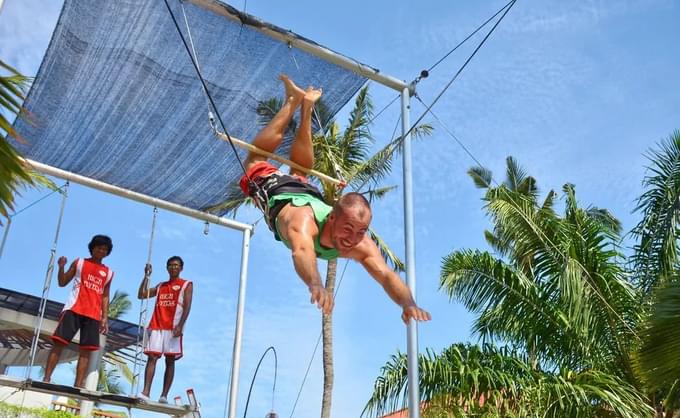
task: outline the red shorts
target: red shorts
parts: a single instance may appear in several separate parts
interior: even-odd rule
[[[250,179],[257,183],[259,178],[263,178],[275,173],[279,173],[282,174],[278,168],[266,161],[260,161],[252,165],[246,172],[247,175],[242,176],[239,182],[239,185],[241,189],[246,196],[250,196],[248,184]],[[291,175],[305,184],[308,182],[307,177],[296,175]]]

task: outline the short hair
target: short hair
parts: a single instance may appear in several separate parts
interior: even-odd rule
[[[181,267],[183,268],[184,264],[184,263],[181,257],[179,256],[173,256],[169,258],[166,263],[166,266],[170,264],[173,261],[178,261]]]
[[[363,194],[356,192],[350,192],[340,197],[336,203],[335,202],[334,208],[338,209],[340,212],[344,212],[348,209],[352,208],[356,208],[359,210],[359,214],[363,216],[366,211],[370,217],[371,213],[371,210],[369,202]]]
[[[107,257],[111,253],[113,246],[112,241],[110,237],[105,235],[94,235],[88,245],[88,249],[91,255],[93,250],[95,246],[102,246],[100,245],[106,246],[108,250],[107,253]]]

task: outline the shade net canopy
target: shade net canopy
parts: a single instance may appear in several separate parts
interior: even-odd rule
[[[241,195],[235,184],[244,172],[229,143],[216,138],[210,126],[208,100],[164,0],[66,0],[46,54],[25,102],[29,117],[15,120],[14,127],[26,143],[13,143],[27,158],[90,178],[194,209],[205,211]],[[249,142],[263,126],[257,112],[258,104],[273,98],[283,99],[283,87],[277,75],[287,73],[301,88],[310,85],[323,88],[323,105],[328,114],[335,115],[366,81],[363,77],[265,35],[257,27],[289,33],[239,12],[232,7],[210,0],[210,7],[185,2],[186,25],[180,0],[167,0],[188,43],[190,32],[199,65],[228,133]],[[277,153],[287,156],[289,138]],[[225,17],[222,12],[238,15],[239,20]],[[218,209],[210,211],[221,216],[226,210]],[[242,161],[247,151],[237,149]]]

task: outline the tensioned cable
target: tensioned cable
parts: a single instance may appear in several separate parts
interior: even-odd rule
[[[429,106],[426,106],[426,109],[420,117],[411,126],[392,147],[387,156],[388,159],[399,147],[399,146],[412,132],[438,101],[458,77],[485,43],[490,36],[505,17],[517,0],[513,0],[500,10],[506,10],[485,36],[467,59]],[[360,187],[361,188],[365,185],[368,180],[365,180]],[[492,18],[488,19],[489,21],[499,14],[499,10]],[[463,42],[467,41],[472,35],[469,35]],[[481,26],[484,26],[488,23],[486,22]],[[479,30],[478,28],[475,32]]]
[[[494,14],[479,26],[465,38],[461,41],[452,49],[441,58],[432,65],[426,70],[428,74],[429,73],[449,56],[470,39],[485,26],[506,8],[506,7],[515,0],[511,0]],[[369,125],[373,122],[389,107],[401,96],[398,93],[394,98],[377,113],[368,123]],[[416,78],[416,82],[417,82],[424,77],[422,75]]]
[[[220,113],[208,89],[205,81],[196,60],[193,56],[179,25],[167,0],[163,0],[171,17],[177,31],[188,54],[210,104],[214,110],[221,127],[228,140],[234,154],[244,174],[250,183],[255,184],[247,173],[247,171],[239,155],[230,135],[227,130]]]
[[[461,41],[452,49],[436,62],[427,69],[426,72],[429,73],[449,56],[454,52],[461,46],[478,32],[505,9],[517,0],[511,0],[494,14],[479,26],[471,33],[465,38]],[[419,80],[420,78],[416,79]]]
[[[426,109],[420,117],[418,118],[401,138],[401,143],[407,137],[429,112],[431,108],[435,105],[458,77],[485,43],[517,1],[518,0],[512,0],[496,23],[493,26],[466,60],[460,68],[433,101]]]
[[[66,183],[58,188],[53,190],[46,195],[34,201],[14,214],[8,215],[8,220],[3,233],[3,237],[0,243],[0,259],[3,253],[6,242],[13,218],[35,205],[51,196],[52,195],[57,192],[61,193],[63,188],[68,184]]]
[[[398,99],[402,96],[398,94],[386,105],[376,114],[367,122],[367,126],[373,123],[378,117]]]
[[[184,0],[180,0],[181,8],[189,41],[191,47],[192,55],[196,61],[196,67],[198,71],[200,71],[200,67],[198,58],[190,28],[187,17],[184,5]],[[211,105],[209,100],[208,103],[209,113],[209,117],[212,121],[213,118]],[[203,86],[204,93],[208,93],[207,92]]]
[[[311,366],[318,348],[320,342],[323,335],[323,329],[318,336],[316,344],[309,362],[304,376],[299,390],[294,403],[290,416],[292,418],[305,383],[311,368]],[[349,262],[349,259],[347,259],[339,280],[334,292],[333,298],[334,302],[338,293],[341,284]]]
[[[444,123],[441,119],[437,117],[430,108],[429,112],[434,118],[442,127],[449,136],[454,139],[454,140],[464,151],[479,167],[485,167],[471,152],[456,136]],[[420,97],[420,96],[416,94],[415,97],[424,107],[427,107]],[[498,186],[494,178],[490,179]]]
[[[62,193],[63,189],[67,186],[68,183],[64,183],[64,184],[56,189],[52,190],[51,192],[46,195],[39,198],[31,203],[20,210],[11,215],[12,219],[13,218],[37,204],[46,199],[52,195],[57,192]]]

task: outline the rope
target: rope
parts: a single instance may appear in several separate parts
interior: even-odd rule
[[[425,69],[417,79],[416,77],[416,82],[423,78],[428,76],[430,72],[461,46],[478,32],[505,9],[517,0],[511,0],[494,14],[479,26],[471,33],[464,39],[460,42],[440,59],[432,65],[426,70]]]
[[[221,127],[228,140],[234,154],[244,174],[250,183],[259,188],[248,175],[245,167],[228,132],[220,114],[211,95],[195,58],[192,54],[190,49],[172,10],[167,0],[163,0],[171,17],[177,31],[188,54],[205,93],[209,101],[211,106],[214,110]]]
[[[139,385],[141,370],[139,364],[147,339],[147,335],[145,329],[148,314],[149,296],[149,286],[150,276],[146,271],[146,266],[144,281],[147,284],[143,290],[145,297],[140,304],[140,310],[138,326],[138,331],[136,341],[136,346],[133,370],[133,380],[132,395],[136,396],[139,391]],[[154,206],[153,213],[146,265],[151,265],[153,243],[154,241],[158,208]]]
[[[43,288],[39,310],[39,314],[34,331],[30,354],[30,358],[26,373],[26,379],[30,379],[31,375],[31,370],[34,364],[44,317],[54,266],[54,261],[56,253],[64,211],[65,205],[68,195],[69,182],[67,181],[63,188],[63,195],[54,238],[47,269]]]
[[[441,119],[437,117],[430,108],[429,112],[439,124],[443,127],[445,131],[464,151],[479,167],[485,167],[458,138],[453,133],[444,123]],[[416,93],[415,98],[425,107],[427,107],[420,97]],[[498,187],[498,185],[492,177],[492,182],[494,182]]]
[[[367,122],[367,125],[371,125],[378,117],[398,99],[402,95],[398,94],[386,105],[371,119]]]
[[[196,62],[196,67],[200,72],[200,68],[197,53],[194,44],[193,39],[187,17],[184,5],[184,0],[180,0],[180,3],[183,16],[191,48],[191,53],[194,58]],[[214,121],[214,117],[213,115],[210,101],[207,102],[208,108],[208,114],[209,120]],[[203,86],[203,91],[207,94],[207,90]]]
[[[3,252],[6,242],[8,235],[9,230],[12,223],[13,218],[40,202],[51,196],[53,194],[57,192],[61,193],[66,184],[65,184],[60,187],[51,191],[50,193],[34,201],[14,214],[8,215],[7,220],[7,224],[3,233],[3,237],[0,243],[0,259],[2,256]]]
[[[297,394],[290,416],[292,418],[305,383],[308,376],[309,372],[320,342],[323,335],[323,329],[320,333],[311,357],[308,364],[305,374],[301,383],[300,388]],[[347,259],[334,293],[334,301],[336,298],[338,293],[348,265],[349,263],[349,259]]]
[[[386,158],[390,158],[393,153],[398,149],[401,144],[418,125],[427,114],[430,113],[432,108],[443,95],[462,72],[504,18],[517,0],[512,0],[509,6],[504,7],[505,11],[503,14],[486,35],[468,58],[430,105],[425,107],[427,108],[423,113],[407,131],[407,132],[400,137],[396,143],[394,143]],[[359,190],[365,186],[369,179],[366,179],[357,190]],[[399,119],[398,118],[393,137],[394,138]]]
[[[251,382],[246,401],[243,417],[246,418],[250,399],[254,383],[261,364],[265,357],[268,352],[272,351],[274,355],[275,366],[274,367],[274,380],[272,390],[272,404],[271,409],[272,413],[274,412],[275,396],[276,383],[277,379],[278,360],[276,351],[274,347],[270,345],[265,351],[262,355],[257,365]]]
[[[458,77],[485,43],[517,1],[518,0],[512,0],[496,23],[493,26],[455,74],[433,101],[426,109],[423,113],[412,125],[402,137],[400,142],[403,142],[404,140],[430,111],[432,107],[436,104],[443,95]]]

